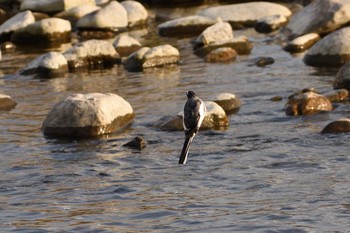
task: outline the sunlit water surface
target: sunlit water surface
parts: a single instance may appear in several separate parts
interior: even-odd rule
[[[61,78],[45,80],[13,74],[40,53],[27,53],[19,51],[14,54],[4,54],[0,66],[3,75],[0,85],[1,93],[9,94],[19,103],[13,110],[0,113],[0,229],[5,232],[221,232],[348,232],[350,220],[349,143],[350,136],[346,134],[327,136],[319,133],[326,124],[341,117],[349,116],[349,105],[340,105],[332,113],[303,117],[290,117],[285,115],[283,108],[289,95],[298,90],[308,87],[314,87],[322,92],[331,90],[336,69],[320,70],[303,65],[302,55],[293,56],[283,51],[280,44],[272,37],[257,34],[252,30],[237,32],[249,36],[255,47],[249,56],[240,56],[237,61],[225,64],[207,64],[201,59],[192,54],[191,39],[178,39],[160,38],[156,36],[154,27],[150,26],[148,34],[135,34],[144,45],[169,43],[180,49],[182,63],[177,67],[130,74],[119,65],[109,70],[99,70],[86,73],[71,73]],[[44,138],[40,130],[44,118],[55,103],[74,93],[84,93],[88,92],[116,93],[131,103],[137,116],[132,127],[121,133],[88,140],[60,140]],[[230,127],[225,131],[201,131],[191,145],[188,164],[180,167],[177,163],[184,138],[184,132],[163,132],[150,125],[162,116],[179,112],[186,101],[185,91],[189,89],[194,90],[203,100],[210,100],[213,95],[223,92],[235,93],[243,103],[239,113],[230,116]],[[143,136],[148,143],[147,147],[140,151],[126,148],[122,145],[136,136]],[[275,63],[264,68],[254,66],[247,60],[261,56],[267,56],[275,58]],[[268,99],[275,96],[283,96],[283,101],[273,102]]]

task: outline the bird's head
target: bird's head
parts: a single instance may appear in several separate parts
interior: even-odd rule
[[[196,96],[195,92],[194,92],[190,90],[186,92],[187,98],[191,98]]]

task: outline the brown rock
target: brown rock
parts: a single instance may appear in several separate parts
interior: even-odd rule
[[[235,50],[229,47],[225,47],[221,48],[218,48],[212,51],[207,55],[204,58],[206,62],[225,62],[235,60],[237,56],[237,54]]]
[[[322,133],[346,133],[350,132],[350,119],[348,118],[341,118],[343,119],[339,119],[328,124],[321,132]]]

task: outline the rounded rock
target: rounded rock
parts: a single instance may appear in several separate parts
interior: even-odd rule
[[[77,21],[77,28],[80,30],[92,30],[90,29],[99,30],[107,30],[115,32],[125,29],[128,25],[127,11],[125,9],[118,1],[113,1],[108,4],[97,11],[89,14],[83,17]]]
[[[25,10],[29,10],[39,12],[51,13],[63,11],[77,6],[88,5],[95,5],[95,1],[93,0],[49,0],[51,1],[45,0],[23,0],[21,4],[20,9],[21,11]]]
[[[327,125],[325,127],[321,132],[322,133],[349,133],[350,131],[350,119],[348,118],[342,118],[340,119],[339,119],[330,123]]]
[[[232,40],[234,37],[232,28],[230,24],[226,22],[219,22],[205,29],[201,34],[195,41],[194,45],[194,49],[212,44],[213,43],[220,43]]]
[[[94,39],[79,43],[70,48],[63,53],[67,60],[68,64],[70,70],[74,70],[82,68],[94,68],[96,67],[101,68],[106,68],[111,67],[119,61],[120,59],[119,55],[114,48],[113,45],[106,41],[102,40],[94,40]]]
[[[222,20],[231,24],[233,28],[249,27],[253,27],[259,19],[270,16],[275,15],[281,15],[287,18],[291,16],[291,11],[286,7],[282,5],[273,3],[263,2],[253,2],[249,3],[234,4],[219,6],[210,7],[199,12],[198,15],[209,17],[214,19],[221,18]]]
[[[314,0],[314,1],[302,9],[292,16],[286,28],[285,32],[290,35],[291,38],[299,37],[300,36],[311,33],[324,34],[330,33],[344,25],[350,21],[350,2],[347,0]]]
[[[241,102],[239,98],[235,95],[230,93],[222,93],[214,96],[213,101],[223,108],[226,113],[229,114],[237,113],[239,110],[241,106]]]
[[[348,100],[349,96],[349,91],[346,89],[337,89],[339,90],[334,90],[324,94],[324,96],[330,100],[330,102],[334,103],[339,102],[344,102]]]
[[[81,6],[77,6],[65,11],[59,13],[55,15],[55,17],[64,19],[70,21],[71,24],[75,26],[78,20],[83,17],[87,15],[100,9],[100,7],[93,5],[85,5]]]
[[[127,34],[121,34],[113,43],[113,45],[116,50],[120,56],[127,56],[141,48],[141,45],[138,41]]]
[[[257,32],[262,33],[270,33],[277,30],[283,26],[284,26],[287,24],[288,20],[288,18],[283,15],[270,15],[259,19],[257,22],[254,27]]]
[[[48,45],[65,43],[71,41],[71,26],[69,21],[57,18],[47,18],[30,24],[25,27],[15,31],[10,39],[15,43],[22,44],[29,44],[31,43]]]
[[[302,52],[308,49],[313,46],[316,42],[320,40],[322,38],[316,33],[310,33],[296,38],[291,41],[289,41],[287,45],[283,48],[284,50],[293,53],[297,53]]]
[[[17,104],[10,96],[4,94],[0,94],[0,110],[9,110],[14,108]]]
[[[24,28],[29,25],[35,22],[35,20],[34,16],[31,11],[25,11],[17,14],[12,17],[0,25],[0,41],[5,41],[10,40],[12,33],[17,30]]]
[[[313,45],[310,50],[309,49],[304,58],[305,64],[312,66],[317,66],[321,67],[328,66],[341,66],[346,62],[350,60],[350,27],[345,27],[334,32],[326,36]]]
[[[57,103],[49,113],[45,119],[42,126],[42,131],[46,136],[53,137],[63,137],[76,138],[93,137],[122,130],[131,124],[134,118],[134,113],[130,104],[121,97],[115,94],[110,93],[106,94],[98,93],[90,93],[86,94],[76,94],[68,97],[64,100]]]
[[[224,47],[222,48],[218,48],[212,51],[208,54],[204,58],[206,62],[226,62],[231,61],[236,59],[237,55],[236,51],[233,49],[229,47]]]
[[[313,92],[307,92],[297,95],[293,95],[288,101],[286,105],[286,114],[289,115],[293,116],[302,115],[311,115],[316,113],[328,111],[332,111],[332,105],[328,98],[324,96],[317,94]]]
[[[136,1],[133,1],[128,0],[121,2],[121,4],[125,9],[127,13],[128,25],[129,27],[133,27],[143,25],[147,22],[148,17],[148,13],[144,6],[140,3]]]
[[[41,76],[39,77],[48,78],[55,77],[60,74],[68,72],[68,64],[66,59],[61,53],[55,52],[49,52],[47,53],[42,55],[38,57],[31,62],[25,67],[21,70],[18,72],[22,75],[26,75],[37,74]]]
[[[350,61],[348,61],[341,67],[337,73],[333,82],[333,85],[334,89],[339,89],[344,88],[348,90],[350,90]]]

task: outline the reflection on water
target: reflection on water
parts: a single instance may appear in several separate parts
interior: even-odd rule
[[[238,32],[253,37],[254,47],[251,55],[239,57],[238,61],[226,64],[207,64],[192,54],[191,39],[178,39],[160,38],[150,32],[150,38],[142,39],[143,44],[171,43],[181,50],[181,64],[177,67],[152,70],[141,73],[131,73],[118,66],[108,70],[97,70],[84,73],[72,73],[60,78],[45,80],[13,74],[37,54],[19,52],[3,56],[0,68],[4,76],[0,82],[1,92],[11,95],[19,104],[13,110],[0,113],[0,228],[5,232],[98,232],[316,232],[348,232],[350,184],[348,180],[349,162],[348,143],[350,136],[345,134],[329,136],[318,134],[329,121],[349,115],[348,105],[339,106],[334,112],[307,117],[289,117],[284,114],[283,108],[288,96],[295,91],[308,87],[314,87],[321,91],[329,90],[336,70],[322,70],[304,66],[301,56],[292,56],[282,50],[279,44],[272,43],[263,36],[250,30]],[[132,104],[137,117],[131,128],[119,134],[107,135],[98,139],[71,141],[44,138],[40,131],[43,120],[54,104],[67,96],[79,92],[110,92],[119,94]],[[183,132],[163,132],[148,125],[163,115],[180,112],[186,99],[184,92],[192,88],[205,100],[219,92],[231,92],[239,96],[243,103],[239,113],[231,116],[229,129],[222,131],[205,131],[199,133],[191,148],[188,166],[178,166],[177,162],[183,141]],[[122,145],[136,136],[143,136],[149,143],[143,151],[124,148]],[[264,68],[249,66],[249,59],[267,55],[275,59],[275,63]],[[282,102],[270,102],[270,98],[277,95],[283,97]]]

